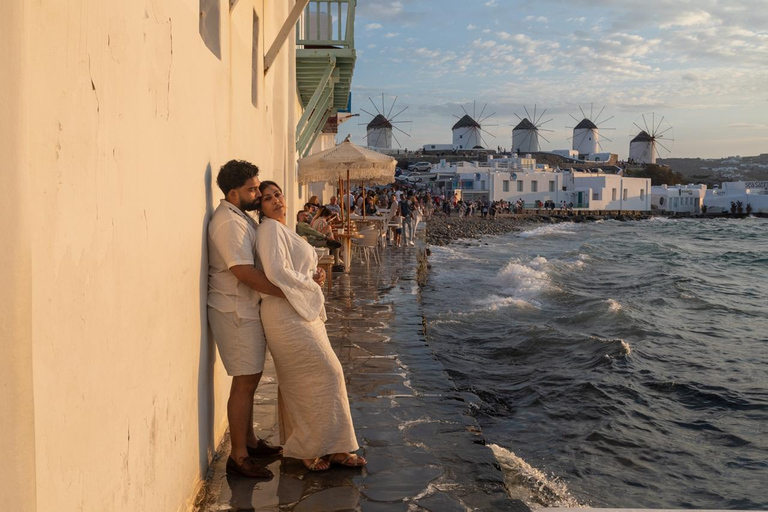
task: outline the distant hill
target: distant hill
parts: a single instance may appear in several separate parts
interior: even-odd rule
[[[704,183],[710,185],[728,181],[747,181],[751,180],[760,181],[768,180],[768,152],[757,156],[733,156],[716,159],[686,158],[673,158],[657,159],[657,163],[667,166],[674,171],[680,173],[687,182],[696,183]]]

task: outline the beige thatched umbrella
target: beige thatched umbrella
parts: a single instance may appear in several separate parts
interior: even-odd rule
[[[363,148],[352,143],[348,136],[345,141],[335,147],[298,160],[298,182],[303,183],[324,182],[335,184],[342,179],[346,179],[346,195],[350,190],[350,181],[377,184],[388,184],[394,182],[394,173],[396,165],[396,160],[390,156]],[[346,224],[347,234],[350,235],[350,206],[347,200]]]

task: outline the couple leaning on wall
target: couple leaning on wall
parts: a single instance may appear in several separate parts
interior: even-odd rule
[[[333,351],[325,329],[326,318],[322,285],[325,275],[317,267],[317,255],[312,246],[286,226],[286,201],[279,184],[270,181],[260,182],[257,167],[249,162],[233,160],[221,167],[216,180],[225,197],[216,209],[208,226],[209,269],[208,318],[223,364],[232,382],[227,408],[232,451],[227,461],[227,471],[254,478],[269,478],[273,475],[259,460],[282,456],[300,459],[306,468],[313,471],[327,470],[334,464],[357,467],[365,465],[365,459],[350,452],[358,449],[341,364]],[[263,371],[267,344],[274,360],[278,383],[278,413],[281,447],[271,446],[255,436],[252,419],[255,392]],[[259,211],[262,223],[256,222],[248,211]]]

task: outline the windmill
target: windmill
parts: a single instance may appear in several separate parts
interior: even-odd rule
[[[519,153],[527,153],[540,151],[539,137],[543,138],[546,142],[550,141],[539,132],[544,131],[552,132],[553,130],[544,129],[540,127],[546,123],[552,121],[552,118],[542,122],[541,120],[546,112],[545,108],[537,117],[537,106],[534,105],[532,117],[525,106],[523,108],[526,114],[525,119],[516,114],[515,115],[521,121],[513,128],[512,137],[512,147],[515,152]]]
[[[454,149],[462,150],[477,149],[484,149],[487,145],[481,134],[483,132],[495,138],[495,136],[482,128],[484,122],[495,114],[495,112],[483,117],[484,112],[487,106],[487,102],[483,107],[479,115],[476,115],[476,101],[473,101],[473,113],[471,117],[462,104],[461,107],[465,115],[461,117],[453,115],[460,119],[452,126],[453,138],[452,144]],[[488,126],[498,126],[496,125],[485,125]]]
[[[674,138],[673,129],[664,116],[657,117],[656,112],[644,114],[633,124],[640,131],[630,142],[629,155],[629,159],[635,163],[648,164],[655,164],[657,155],[657,148],[663,149],[666,153],[670,153]]]
[[[580,105],[578,108],[582,116],[581,120],[571,114],[571,117],[578,123],[573,128],[572,145],[572,149],[580,155],[587,155],[596,153],[603,150],[600,141],[600,130],[614,130],[615,128],[603,126],[615,116],[600,119],[605,109],[604,105],[595,116],[594,115],[595,106],[591,102],[588,116]],[[603,135],[604,140],[612,142],[612,140]]]
[[[398,147],[402,147],[393,130],[397,130],[407,137],[411,137],[409,133],[394,125],[397,124],[409,124],[413,122],[409,120],[397,120],[397,118],[407,110],[407,106],[398,111],[396,114],[392,115],[398,99],[396,95],[387,108],[387,101],[383,93],[381,96],[381,111],[370,96],[369,101],[373,107],[374,113],[361,108],[360,110],[373,118],[368,122],[359,124],[366,127],[366,143],[368,147],[383,149],[392,149],[392,139],[396,142]]]

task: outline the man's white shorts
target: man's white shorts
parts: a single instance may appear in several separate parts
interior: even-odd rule
[[[261,373],[264,367],[266,346],[266,340],[260,319],[253,319],[241,318],[235,313],[224,313],[209,307],[208,312],[208,318],[221,359],[228,375],[233,376],[252,375]]]

